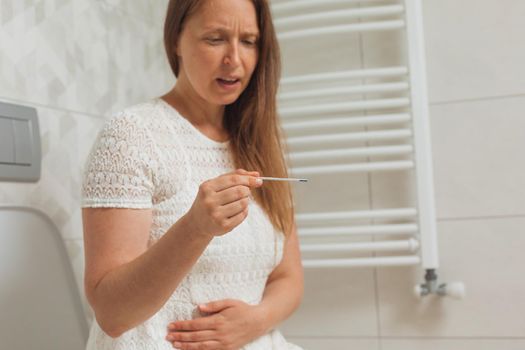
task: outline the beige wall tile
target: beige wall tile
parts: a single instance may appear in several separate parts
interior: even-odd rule
[[[432,139],[437,215],[441,218],[521,215],[525,214],[525,167],[521,151],[525,146],[525,119],[523,115],[525,108],[525,97],[510,98],[431,106]]]
[[[310,336],[319,337],[376,336],[378,332],[375,313],[376,313],[373,273],[372,269],[360,268],[362,269],[314,270],[307,270],[305,276],[305,295],[301,306],[280,328],[287,336],[298,337]]]
[[[523,247],[525,243],[523,228],[525,224],[525,217],[513,218],[466,220],[459,220],[440,222],[438,226],[440,263],[437,273],[440,283],[463,281],[466,287],[466,298],[462,300],[440,297],[433,295],[418,300],[412,292],[415,285],[423,282],[423,272],[419,268],[403,269],[378,269],[378,278],[380,327],[382,336],[411,337],[523,337],[525,326],[523,315],[525,308],[525,282],[520,276],[519,268],[524,262]]]
[[[522,34],[525,29],[525,23],[522,19],[525,14],[525,2],[518,0],[488,1],[465,0],[460,2],[452,0],[424,0],[423,4],[427,62],[430,102],[437,102],[520,94],[525,94],[525,68],[523,64],[525,60],[525,49]]]

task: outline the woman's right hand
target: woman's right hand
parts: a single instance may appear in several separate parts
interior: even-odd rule
[[[230,173],[227,173],[206,181],[201,184],[197,195],[192,206],[186,215],[196,232],[210,238],[223,235],[231,231],[243,221],[248,216],[248,205],[250,200],[251,188],[256,188],[262,186],[262,179],[257,179],[259,172],[249,172],[243,169],[238,169]]]

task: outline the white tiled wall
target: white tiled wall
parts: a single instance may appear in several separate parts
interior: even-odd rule
[[[519,267],[525,265],[525,189],[525,169],[521,149],[525,148],[525,47],[523,43],[525,3],[519,0],[485,1],[423,0],[440,259],[439,278],[444,281],[463,280],[467,287],[467,298],[461,301],[431,297],[421,300],[413,298],[412,287],[422,281],[422,271],[416,268],[381,268],[343,269],[327,272],[307,271],[305,299],[299,310],[280,327],[289,339],[309,349],[345,349],[375,350],[448,349],[516,350],[525,348],[525,280]],[[43,160],[42,179],[36,184],[0,183],[0,203],[34,206],[45,212],[62,232],[82,294],[83,252],[79,199],[81,168],[98,129],[110,113],[123,107],[163,93],[174,81],[166,61],[162,45],[162,26],[166,0],[66,0],[22,1],[0,0],[0,100],[37,107],[41,126]],[[403,60],[397,34],[370,33],[311,42],[308,55],[301,55],[296,42],[283,46],[284,74],[291,75],[309,72],[379,66]],[[320,194],[316,203],[297,203],[302,211],[316,210],[315,204],[332,203],[342,211],[366,207],[390,207],[413,200],[409,181],[392,173],[355,176],[347,181],[344,189],[339,189],[336,182],[310,189]],[[311,196],[308,192],[297,192],[299,199]],[[90,309],[85,302],[86,316],[91,321]]]

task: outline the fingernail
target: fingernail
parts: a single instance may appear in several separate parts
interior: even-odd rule
[[[255,181],[257,185],[261,185],[263,182],[263,180],[259,178],[258,177]]]

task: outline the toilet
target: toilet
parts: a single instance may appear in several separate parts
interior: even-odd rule
[[[63,241],[56,227],[46,215],[40,211],[32,208],[0,205],[0,349],[80,350],[85,348],[88,335],[88,324],[83,311],[81,298]]]

